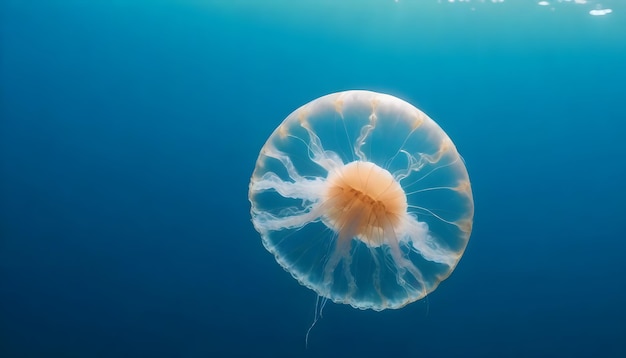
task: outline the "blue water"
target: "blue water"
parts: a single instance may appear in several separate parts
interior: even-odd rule
[[[603,17],[588,14],[599,4],[556,3],[546,7],[522,0],[499,3],[439,3],[435,0],[304,1],[126,0],[6,0],[2,2],[0,76],[0,357],[626,357],[626,236],[624,232],[626,161],[626,4],[620,1],[602,2],[614,12]],[[454,141],[465,160],[472,182],[476,210],[473,235],[457,270],[427,299],[398,310],[371,312],[329,303],[304,348],[304,336],[313,319],[316,295],[293,280],[264,248],[250,221],[247,188],[258,152],[275,127],[295,108],[322,95],[348,89],[366,89],[389,93],[411,102],[437,121]]]

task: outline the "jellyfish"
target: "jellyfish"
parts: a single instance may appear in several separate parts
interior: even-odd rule
[[[361,90],[352,90],[327,95],[314,100],[294,111],[275,129],[260,151],[249,185],[252,223],[260,235],[265,248],[274,255],[276,261],[300,283],[316,292],[320,297],[361,309],[383,310],[399,308],[425,297],[452,273],[462,256],[471,234],[473,219],[473,199],[469,177],[464,162],[447,134],[426,114],[405,101],[390,95]]]

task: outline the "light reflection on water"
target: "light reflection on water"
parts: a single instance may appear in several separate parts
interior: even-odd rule
[[[577,6],[586,11],[592,16],[604,16],[612,13],[613,11],[609,6],[603,5],[600,1],[594,0],[542,0],[534,2],[529,1],[529,5],[538,5],[546,8],[552,11],[557,11],[560,7],[567,6]],[[474,6],[487,3],[500,4],[507,2],[504,0],[437,0],[437,2],[442,4],[445,3],[461,3],[469,5],[472,12],[480,9]],[[395,2],[406,1],[410,1],[408,0],[394,0]]]

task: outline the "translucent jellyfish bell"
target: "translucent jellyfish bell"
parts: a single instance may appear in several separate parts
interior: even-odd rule
[[[467,170],[452,141],[432,119],[408,103],[392,96],[368,91],[346,91],[321,97],[301,107],[287,117],[267,140],[259,155],[249,188],[252,220],[267,250],[273,253],[278,263],[303,285],[313,290],[320,296],[361,309],[381,310],[400,307],[425,297],[453,272],[466,247],[472,230],[473,199]]]

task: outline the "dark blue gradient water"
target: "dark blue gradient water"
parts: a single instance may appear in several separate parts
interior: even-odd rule
[[[340,1],[60,0],[54,1],[10,0],[2,2],[0,73],[0,357],[626,357],[626,237],[624,233],[626,157],[626,6],[611,1],[612,14],[593,17],[587,12],[599,5],[564,2],[542,7],[531,1],[492,3],[439,3],[434,1]],[[476,214],[470,245],[454,273],[427,299],[400,309],[375,313],[329,303],[304,348],[304,336],[313,319],[316,295],[293,280],[264,248],[250,221],[247,189],[259,149],[277,125],[295,108],[322,95],[349,89],[367,89],[396,95],[424,110],[451,136],[465,160],[472,181]]]

